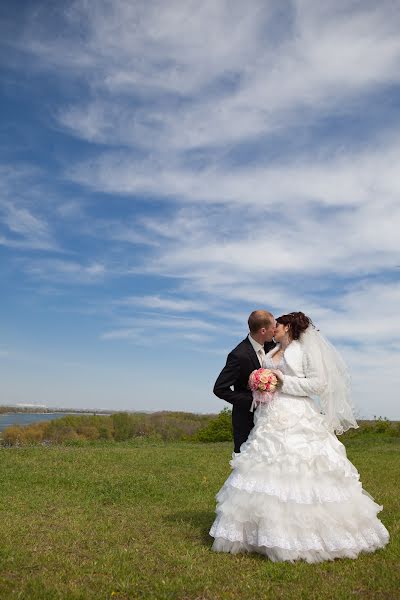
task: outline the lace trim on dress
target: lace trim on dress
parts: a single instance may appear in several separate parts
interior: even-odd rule
[[[342,502],[350,499],[362,489],[360,481],[353,481],[351,486],[341,489],[335,487],[334,482],[328,487],[319,486],[319,489],[314,486],[307,487],[307,482],[304,482],[302,490],[299,485],[288,488],[283,487],[281,482],[277,481],[274,486],[271,482],[266,482],[242,476],[239,472],[230,476],[224,487],[231,487],[251,494],[256,493],[274,496],[285,502],[294,502],[302,504],[310,504],[330,502]]]
[[[219,516],[209,532],[215,539],[222,538],[230,542],[239,542],[245,546],[254,546],[259,552],[262,547],[283,549],[300,553],[296,558],[301,558],[301,553],[310,551],[335,552],[342,552],[346,550],[352,550],[358,553],[362,551],[373,551],[385,545],[388,541],[388,534],[384,526],[378,520],[375,527],[368,527],[352,532],[342,530],[334,531],[330,529],[323,532],[316,533],[311,531],[303,532],[288,531],[281,535],[265,530],[261,526],[257,526],[250,522],[242,524],[224,522],[224,518]]]

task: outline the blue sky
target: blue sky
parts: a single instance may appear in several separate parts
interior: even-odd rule
[[[63,3],[4,0],[0,10],[1,69],[0,90],[0,208],[1,322],[0,353],[1,403],[39,402],[52,406],[144,410],[220,411],[225,403],[212,396],[212,387],[230,349],[246,335],[248,314],[255,308],[267,308],[277,315],[302,309],[341,350],[352,369],[355,401],[361,417],[380,415],[399,419],[399,270],[400,180],[398,175],[400,104],[400,15],[394,2],[306,2],[150,1],[68,1]]]

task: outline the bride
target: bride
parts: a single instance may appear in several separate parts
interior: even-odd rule
[[[217,515],[209,534],[215,538],[212,549],[218,552],[256,552],[266,555],[271,561],[293,561],[301,559],[311,563],[343,557],[356,558],[360,552],[372,552],[385,546],[390,538],[388,532],[376,515],[382,509],[362,487],[357,470],[347,458],[345,448],[335,435],[357,426],[350,396],[350,387],[348,371],[339,354],[319,332],[304,313],[297,312],[278,317],[275,338],[278,345],[266,355],[264,367],[273,370],[282,384],[269,403],[259,405],[255,414],[255,424],[248,439],[231,461],[232,472],[217,495]],[[312,396],[319,396],[322,415],[316,407]]]

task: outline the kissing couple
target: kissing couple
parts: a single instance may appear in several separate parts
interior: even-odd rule
[[[276,562],[302,560],[313,563],[340,558],[356,558],[362,552],[373,552],[389,543],[389,533],[376,515],[382,509],[362,487],[357,469],[347,458],[345,447],[336,436],[351,428],[358,428],[352,403],[349,371],[342,357],[303,312],[294,312],[275,318],[269,311],[255,310],[248,318],[249,335],[229,353],[226,363],[215,383],[214,392],[218,397],[232,404],[232,420],[234,440],[234,453],[230,464],[233,470],[217,495],[216,518],[209,532],[214,539],[212,550],[219,552],[257,552]],[[249,387],[250,374],[261,368],[267,369],[278,379],[278,387],[267,402],[260,403],[252,413],[254,394]]]

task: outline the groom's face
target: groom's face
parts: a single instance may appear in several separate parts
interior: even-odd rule
[[[264,342],[268,342],[272,341],[273,338],[275,333],[276,326],[276,322],[274,319],[267,328],[262,328],[261,331],[262,334],[264,339]]]

